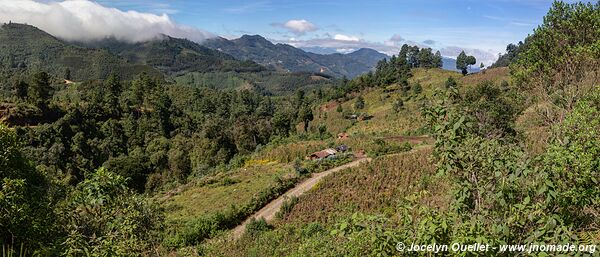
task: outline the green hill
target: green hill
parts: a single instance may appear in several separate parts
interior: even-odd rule
[[[33,26],[21,24],[12,23],[2,25],[0,29],[0,68],[4,70],[16,70],[45,71],[62,78],[69,69],[71,80],[82,80],[102,78],[106,78],[110,73],[114,72],[125,78],[131,78],[136,74],[143,72],[158,74],[153,68],[138,64],[132,64],[123,59],[116,56],[105,50],[83,48],[64,42]]]
[[[146,42],[136,43],[130,43],[109,39],[94,43],[89,46],[91,46],[105,49],[128,60],[129,62],[133,63],[149,65],[169,74],[179,74],[187,72],[225,72],[229,71],[244,72],[251,72],[264,70],[263,67],[251,61],[240,61],[229,55],[200,45],[194,42],[184,39],[175,38],[163,35],[162,38]]]
[[[387,57],[386,55],[371,49],[362,49],[350,54],[329,54],[325,55],[307,52],[286,44],[274,44],[259,35],[245,35],[237,39],[229,40],[222,38],[209,39],[202,44],[206,46],[224,52],[242,60],[252,60],[263,65],[275,68],[274,69],[295,72],[320,72],[339,77],[345,76],[351,78],[367,72],[373,69],[378,61]]]

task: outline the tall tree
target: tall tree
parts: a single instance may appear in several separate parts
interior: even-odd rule
[[[470,68],[470,65],[474,65],[476,63],[476,59],[474,56],[470,56],[466,55],[464,51],[460,51],[462,52],[458,55],[456,62],[456,68],[460,70],[461,70],[462,74],[464,75],[468,74],[468,68]]]
[[[313,116],[312,110],[308,104],[306,104],[300,109],[299,113],[298,118],[302,121],[304,126],[303,127],[305,132],[309,131],[308,130],[309,124],[314,118],[314,114]]]
[[[15,94],[19,99],[23,100],[27,97],[28,93],[28,89],[29,85],[24,81],[20,79],[18,80],[16,80],[13,87],[14,87]]]
[[[359,110],[362,109],[364,109],[365,105],[364,98],[362,96],[358,96],[354,105],[355,108]]]
[[[420,67],[425,68],[430,68],[434,67],[434,55],[431,48],[424,48],[420,50],[418,58]]]
[[[49,75],[45,72],[40,72],[33,75],[32,84],[29,91],[30,97],[35,103],[45,105],[50,97],[50,79]]]
[[[442,56],[440,52],[441,51],[436,51],[436,52],[433,59],[433,67],[436,68],[442,68],[443,66],[443,61]]]

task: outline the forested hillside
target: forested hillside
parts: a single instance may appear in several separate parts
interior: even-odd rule
[[[74,46],[64,42],[30,25],[11,23],[13,24],[3,24],[0,30],[0,64],[1,76],[6,77],[10,74],[28,71],[45,71],[51,74],[62,78],[75,80],[98,79],[106,78],[110,73],[115,73],[124,78],[130,79],[143,72],[158,75],[155,70],[148,66],[128,63],[125,59],[119,58],[105,50],[89,49]]]
[[[216,38],[207,40],[203,45],[224,52],[242,60],[251,60],[266,66],[281,70],[295,72],[318,72],[340,77],[347,77],[352,78],[372,70],[377,62],[388,57],[386,55],[370,49],[361,49],[349,54],[329,54],[325,55],[306,52],[302,50],[286,44],[274,44],[262,37],[257,35],[245,35],[237,39],[229,40],[222,38]]]
[[[384,110],[393,110],[401,116],[420,115],[424,128],[410,127],[409,123],[399,123],[409,135],[418,131],[432,135],[435,139],[434,146],[414,150],[405,154],[377,158],[371,163],[330,177],[310,193],[292,201],[279,218],[270,224],[260,221],[248,227],[246,235],[239,240],[208,242],[203,249],[208,255],[231,256],[259,255],[265,256],[430,256],[432,252],[408,250],[411,245],[488,244],[492,246],[507,244],[539,245],[565,243],[590,246],[577,254],[594,256],[600,237],[598,214],[600,193],[597,189],[597,179],[600,169],[600,98],[598,70],[600,31],[592,29],[600,24],[600,6],[596,4],[568,4],[557,2],[547,14],[542,25],[526,40],[510,63],[511,75],[498,80],[499,70],[492,69],[480,74],[434,80],[430,72],[412,71],[413,77],[405,84],[422,89],[426,97],[417,97],[412,89],[395,101],[389,87],[367,90],[340,105],[342,111],[357,105],[369,107],[369,112],[383,114],[388,122],[398,119]],[[383,122],[357,130],[352,126],[353,134],[389,130]],[[524,251],[502,252],[496,249],[477,253],[486,256],[529,255]],[[565,250],[535,252],[541,255],[574,254]],[[434,255],[452,256],[470,253],[447,250]],[[327,112],[327,117],[335,115],[335,109]]]
[[[1,72],[0,119],[0,242],[5,256],[434,256],[506,256],[534,254],[522,252],[410,252],[403,246],[454,244],[566,244],[591,246],[600,244],[600,63],[600,4],[555,2],[538,27],[517,47],[511,46],[494,67],[472,75],[465,71],[477,61],[463,52],[455,66],[463,72],[443,70],[443,56],[434,50],[405,44],[396,55],[376,62],[374,71],[343,80],[322,73],[291,73],[265,69],[253,62],[236,60],[237,56],[264,53],[265,60],[286,52],[284,64],[304,62],[307,55],[284,45],[274,45],[260,37],[243,37],[251,45],[227,54],[184,40],[172,38],[127,45],[109,40],[99,43],[105,50],[73,46],[28,25],[6,24],[0,30]],[[287,199],[282,195],[325,171],[331,171],[303,194]],[[272,218],[255,220],[250,217],[276,199],[285,199]],[[535,252],[539,255],[595,255],[598,249],[587,248],[578,252]],[[334,168],[363,160],[362,164],[346,169]],[[365,60],[364,50],[349,56]],[[237,226],[245,229],[239,236],[232,233]],[[233,47],[237,42],[224,40],[222,44]]]
[[[231,56],[205,47],[191,41],[184,39],[180,39],[162,35],[161,37],[147,42],[137,43],[129,43],[110,39],[86,44],[86,45],[105,49],[128,60],[129,62],[147,65],[154,67],[168,74],[180,74],[186,72],[225,72],[229,71],[244,72],[251,72],[264,70],[264,68],[251,61],[240,61],[235,59]]]

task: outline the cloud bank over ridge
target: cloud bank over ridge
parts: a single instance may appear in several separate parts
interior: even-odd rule
[[[193,27],[176,24],[167,14],[159,15],[134,11],[124,11],[114,8],[109,8],[88,0],[79,0],[56,2],[39,2],[31,0],[0,0],[0,22],[5,23],[11,22],[24,23],[35,26],[61,39],[72,41],[93,41],[112,37],[122,41],[133,42],[141,42],[151,40],[163,34],[180,38],[185,38],[197,42],[201,42],[208,38],[215,37],[211,33]]]

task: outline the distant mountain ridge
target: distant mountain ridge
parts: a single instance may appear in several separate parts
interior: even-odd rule
[[[144,72],[151,74],[159,75],[158,71],[149,66],[130,63],[126,60],[101,49],[91,49],[77,46],[63,41],[33,26],[15,23],[11,23],[0,26],[0,68],[11,70],[35,70],[44,71],[62,78],[68,71],[73,80],[79,80],[105,78],[111,73],[116,73],[125,78],[130,78],[137,74]]]
[[[245,35],[237,39],[230,40],[220,37],[206,40],[203,45],[231,55],[241,60],[252,60],[258,63],[277,70],[282,70],[294,72],[319,72],[339,77],[347,76],[351,78],[373,70],[377,62],[382,59],[389,57],[372,49],[361,49],[349,54],[332,53],[334,54],[319,54],[305,51],[286,44],[274,44],[260,35]]]
[[[138,63],[148,65],[154,67],[167,74],[177,74],[194,71],[200,72],[229,71],[245,72],[246,71],[260,71],[266,69],[252,61],[241,61],[225,53],[208,48],[186,39],[175,38],[163,35],[155,40],[137,43],[129,43],[120,41],[113,39],[107,39],[86,45],[92,47],[101,48],[124,58],[133,63]]]

